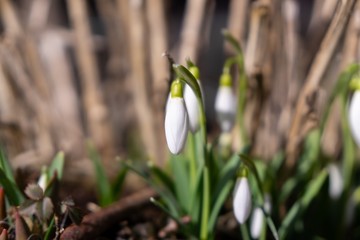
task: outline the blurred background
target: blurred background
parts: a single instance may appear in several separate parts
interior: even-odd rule
[[[315,125],[340,71],[351,62],[358,61],[359,15],[357,5],[351,4],[340,14],[340,1],[345,5],[355,1],[319,0],[226,0],[191,0],[186,1],[138,0],[0,0],[0,143],[6,150],[14,168],[30,168],[38,172],[43,164],[48,164],[58,150],[64,150],[66,159],[65,181],[91,186],[93,170],[86,153],[85,142],[91,140],[99,151],[110,176],[117,172],[119,165],[114,158],[138,160],[151,160],[159,165],[164,165],[168,154],[163,128],[165,103],[168,94],[169,76],[169,64],[162,54],[167,51],[179,63],[184,64],[187,56],[199,66],[206,99],[205,102],[209,135],[212,140],[219,131],[213,109],[218,82],[225,59],[233,53],[231,48],[225,44],[220,30],[227,28],[240,41],[245,55],[246,69],[249,80],[245,121],[253,143],[253,153],[267,160],[294,138],[296,143],[301,135],[292,136],[289,131],[299,94],[312,69],[320,69],[315,94],[307,100],[311,110],[308,114],[309,121],[297,131],[304,134]],[[339,153],[339,113],[334,108],[323,145],[328,154],[335,155]],[[343,21],[332,30],[327,30],[339,13]],[[320,53],[331,55],[325,60],[315,60]]]

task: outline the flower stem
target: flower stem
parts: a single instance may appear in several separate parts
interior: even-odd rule
[[[207,165],[205,165],[203,174],[204,174],[203,184],[203,188],[202,207],[201,226],[200,239],[208,239],[208,222],[209,218],[210,202],[210,182],[209,170]]]

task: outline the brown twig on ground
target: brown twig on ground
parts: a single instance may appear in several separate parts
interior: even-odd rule
[[[145,204],[149,203],[150,198],[156,195],[155,191],[151,189],[145,189],[126,197],[104,209],[98,212],[87,215],[83,218],[82,222],[79,226],[73,225],[65,229],[65,230],[61,235],[60,239],[65,240],[88,239],[86,240],[94,239],[98,236],[108,228],[125,218],[127,215],[132,214],[140,207]]]
[[[287,159],[286,163],[287,167],[291,169],[294,165],[299,148],[298,146],[302,139],[300,136],[305,136],[303,126],[307,125],[306,123],[309,112],[312,107],[308,103],[308,99],[315,95],[319,84],[325,72],[342,34],[345,28],[354,5],[355,0],[342,1],[342,2],[337,11],[322,42],[319,50],[310,69],[309,73],[306,79],[305,84],[300,92],[296,107],[295,113],[292,119],[292,124],[289,132],[286,150]]]

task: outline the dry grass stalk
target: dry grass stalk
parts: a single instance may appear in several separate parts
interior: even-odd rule
[[[248,22],[247,20],[248,16],[249,4],[249,0],[241,0],[243,1],[235,0],[231,0],[229,6],[228,27],[229,30],[236,39],[240,42],[242,46],[245,46],[246,37],[246,33]]]
[[[179,62],[185,62],[185,58],[189,57],[193,61],[196,63],[198,58],[198,55],[202,41],[203,29],[206,12],[206,5],[212,0],[194,0],[190,1],[187,1],[186,6],[185,14],[181,34],[181,41],[179,51]]]
[[[101,89],[99,74],[93,50],[94,52],[92,41],[92,35],[90,29],[89,20],[87,14],[87,7],[85,2],[80,0],[67,0],[68,8],[71,22],[75,32],[75,46],[76,58],[79,69],[81,82],[83,93],[83,99],[88,129],[91,137],[94,139],[96,145],[102,153],[109,157],[113,154],[113,149],[114,145],[113,138],[109,123],[108,114],[108,110],[104,102]]]
[[[141,134],[147,152],[151,160],[157,161],[159,158],[159,154],[157,150],[157,135],[154,128],[155,124],[155,120],[154,118],[152,104],[150,100],[151,84],[150,78],[148,75],[148,70],[146,66],[145,40],[146,28],[145,30],[144,8],[145,6],[143,1],[131,0],[129,6],[129,23],[131,27],[129,29],[130,39],[129,44],[130,48],[131,70],[131,76],[132,90],[137,116],[139,122]]]
[[[299,149],[299,145],[303,139],[298,136],[304,136],[305,134],[302,126],[306,125],[308,115],[311,111],[312,107],[309,103],[309,99],[313,98],[316,94],[319,84],[326,69],[333,55],[340,38],[345,28],[355,2],[354,0],[341,1],[342,3],[337,10],[337,11],[322,42],[319,50],[310,69],[309,73],[306,79],[305,84],[300,93],[297,103],[295,113],[293,117],[288,139],[286,150],[287,156],[287,167],[291,168],[294,166],[296,157]]]
[[[155,124],[156,132],[163,133],[164,120],[165,116],[164,115],[165,103],[167,98],[168,82],[168,64],[166,58],[160,56],[161,54],[168,49],[165,13],[164,12],[164,0],[153,0],[152,3],[147,5],[146,8],[147,17],[149,25],[150,42],[149,47],[150,50],[149,57],[152,79],[152,99],[153,97]],[[158,137],[158,164],[164,165],[167,155],[166,143],[164,134],[159,134]]]

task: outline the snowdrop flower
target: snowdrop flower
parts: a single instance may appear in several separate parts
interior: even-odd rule
[[[356,90],[353,95],[350,102],[349,109],[349,121],[352,134],[354,139],[358,146],[359,148],[360,146],[360,90]]]
[[[329,178],[329,194],[332,200],[338,199],[343,191],[343,180],[341,172],[339,166],[335,164],[331,164],[328,166]]]
[[[251,211],[252,205],[251,193],[247,176],[247,170],[243,168],[242,176],[238,178],[235,186],[233,202],[233,206],[234,214],[238,222],[241,224],[245,223],[249,216]]]
[[[172,83],[171,90],[171,96],[169,100],[166,112],[165,121],[165,131],[166,139],[170,152],[174,154],[179,154],[182,150],[185,144],[188,132],[188,117],[183,97],[183,88],[180,80],[176,80]]]
[[[252,218],[251,220],[250,231],[252,238],[257,239],[260,237],[263,227],[265,217],[263,212],[261,208],[260,207],[256,207],[253,212]],[[271,210],[271,199],[269,195],[270,194],[265,194],[264,205],[264,209],[266,212],[266,213],[270,214]]]
[[[232,82],[231,75],[228,73],[223,73],[220,79],[220,85],[216,96],[215,103],[215,109],[217,116],[217,118],[220,124],[221,130],[224,132],[229,132],[231,129],[234,123],[236,111],[236,98],[233,92],[232,87]]]
[[[186,106],[189,119],[189,127],[192,133],[195,133],[199,128],[200,108],[195,94],[191,87],[186,84],[185,87],[184,92],[184,96],[185,104]],[[199,80],[199,69],[194,66],[189,68],[189,70],[194,76],[197,80],[198,83],[200,87],[202,97],[204,96],[203,93],[200,81]]]

